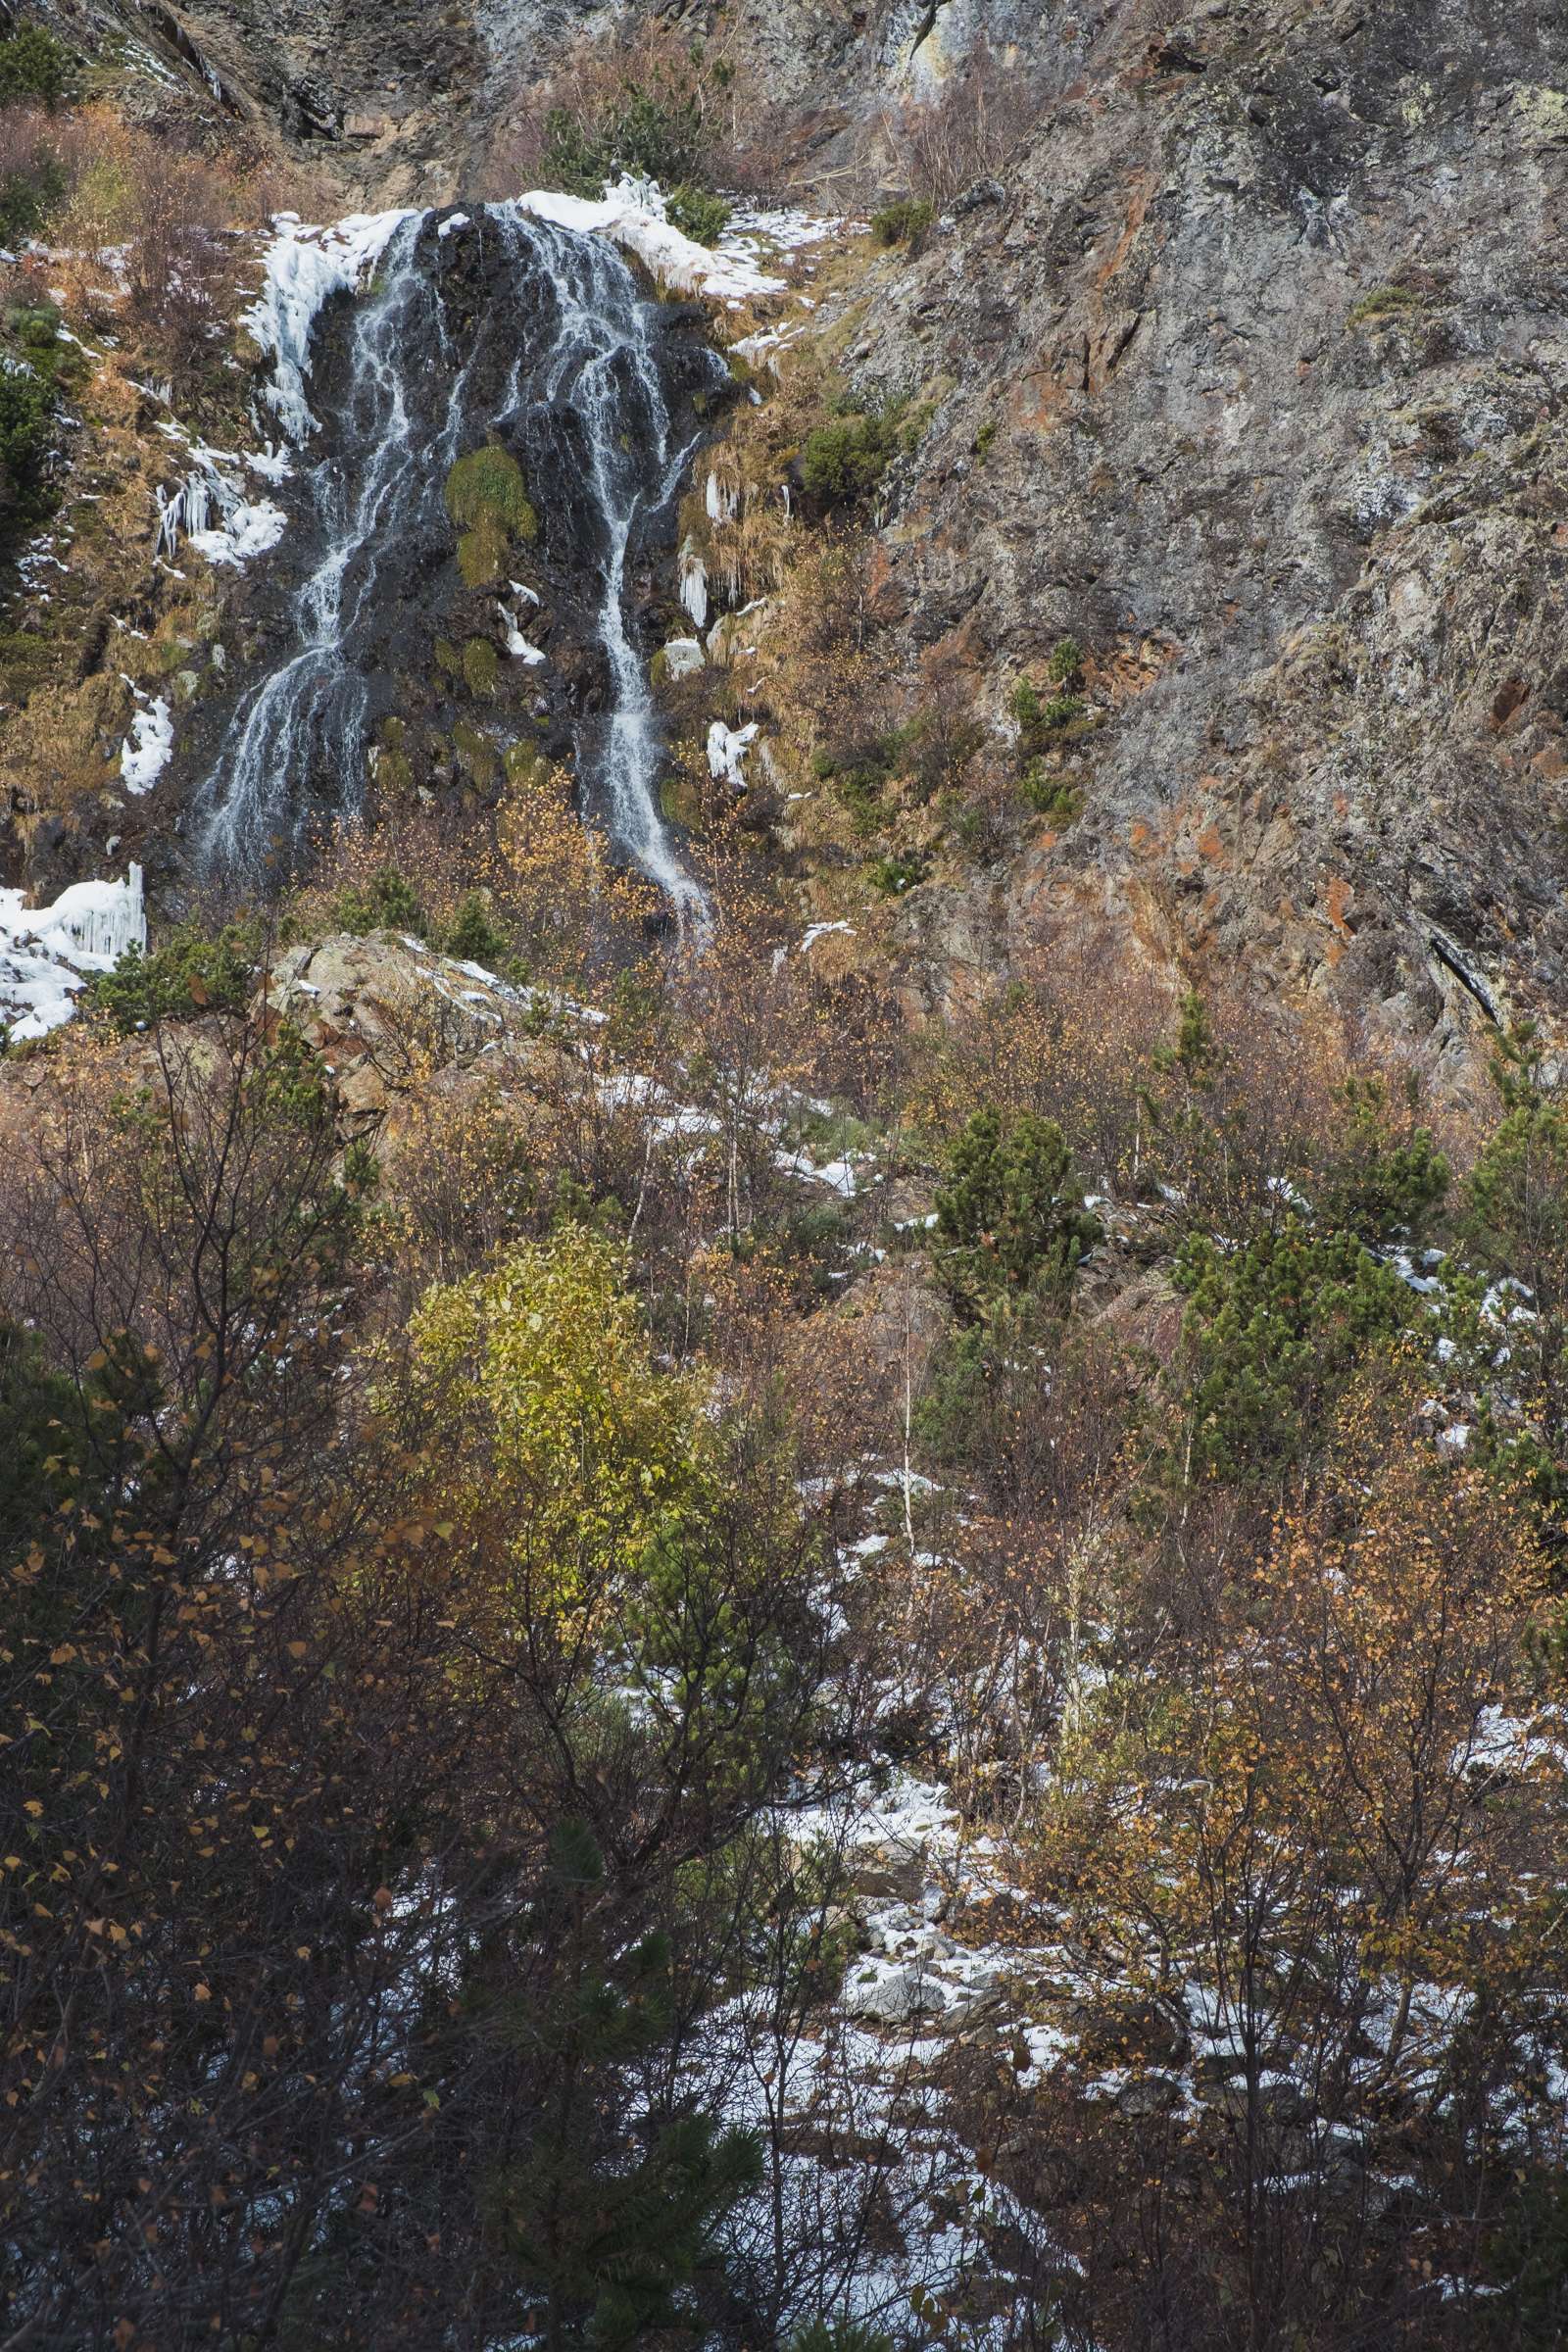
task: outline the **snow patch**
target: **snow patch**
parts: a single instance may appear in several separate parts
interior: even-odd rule
[[[127,790],[138,797],[150,791],[173,755],[173,724],[169,704],[162,697],[149,700],[133,689],[146,706],[132,714],[130,734],[121,749],[121,775]]]
[[[854,1163],[847,1157],[821,1164],[814,1162],[806,1153],[781,1151],[774,1153],[774,1165],[778,1171],[804,1181],[817,1183],[846,1200],[855,1199],[858,1189]]]
[[[856,936],[855,926],[845,920],[815,922],[809,925],[802,940],[800,952],[806,955],[820,938],[837,934]]]
[[[678,679],[701,670],[707,664],[703,644],[696,638],[680,637],[668,640],[663,648],[667,674],[672,679]]]
[[[506,647],[509,656],[522,660],[528,666],[541,664],[547,660],[544,652],[530,642],[522,632],[518,619],[506,605],[498,605],[497,609],[504,626]]]
[[[759,265],[760,248],[752,236],[727,234],[713,250],[695,242],[668,222],[658,186],[624,177],[600,200],[575,198],[554,191],[531,190],[516,199],[519,210],[579,233],[605,235],[638,257],[664,287],[706,299],[736,302],[784,290],[786,280],[765,272]]]

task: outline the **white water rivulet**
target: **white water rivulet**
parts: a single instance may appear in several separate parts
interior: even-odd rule
[[[300,453],[308,509],[288,536],[297,574],[276,645],[232,712],[195,803],[199,848],[209,866],[244,871],[292,849],[314,823],[357,810],[378,727],[398,710],[398,674],[418,662],[442,597],[454,594],[454,533],[444,501],[455,461],[493,440],[516,456],[543,522],[546,552],[603,654],[604,697],[576,721],[577,764],[586,812],[663,893],[683,922],[703,920],[704,895],[679,858],[657,803],[660,743],[646,669],[628,612],[628,564],[668,513],[693,447],[675,423],[680,394],[723,380],[723,364],[686,329],[683,342],[612,243],[504,204],[462,214],[406,213],[348,222],[323,237],[284,225],[252,324],[274,359],[270,402]],[[328,302],[354,296],[342,335],[321,333]],[[506,612],[508,651],[538,662],[516,620]]]

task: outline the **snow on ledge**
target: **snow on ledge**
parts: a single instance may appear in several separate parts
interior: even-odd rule
[[[529,666],[541,664],[548,659],[544,652],[528,640],[521,627],[520,620],[504,602],[496,607],[504,628],[507,651],[510,657],[519,659]]]
[[[275,235],[266,257],[266,278],[261,292],[242,319],[255,341],[273,364],[273,379],[264,394],[292,441],[302,443],[317,426],[305,395],[312,332],[319,312],[333,295],[354,290],[379,261],[395,232],[413,214],[406,208],[372,215],[352,215],[326,229],[302,224],[294,214],[274,216]]]
[[[857,936],[856,927],[846,920],[817,921],[808,926],[802,940],[800,951],[807,955],[820,938],[835,935]]]
[[[74,1009],[74,998],[89,975],[110,970],[130,948],[146,949],[146,928],[141,866],[131,863],[123,882],[92,881],[69,886],[49,907],[27,909],[21,890],[0,889],[0,1025],[8,1045],[38,1039],[67,1022]]]
[[[756,243],[747,237],[727,238],[712,250],[684,235],[663,217],[662,199],[656,187],[624,178],[601,200],[576,198],[555,191],[533,190],[515,200],[520,212],[580,233],[606,235],[639,258],[662,284],[676,291],[712,300],[736,302],[784,290],[786,281],[760,269]]]

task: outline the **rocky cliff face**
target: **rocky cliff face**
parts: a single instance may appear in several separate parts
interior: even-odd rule
[[[867,126],[886,100],[961,75],[978,43],[987,42],[1046,100],[1076,81],[1106,25],[1130,12],[1113,7],[1058,11],[1030,0],[197,0],[178,8],[160,0],[32,0],[75,38],[144,45],[164,70],[186,82],[185,101],[220,109],[342,184],[377,200],[440,203],[468,188],[497,122],[554,74],[575,39],[655,23],[723,46],[762,104],[781,111],[779,128],[801,184],[864,177]]]
[[[1560,839],[1568,684],[1560,660],[1568,520],[1562,404],[1568,385],[1568,282],[1558,231],[1568,166],[1568,28],[1556,12],[1413,2],[1384,10],[1208,7],[1178,32],[1150,37],[1119,10],[1082,47],[1082,73],[1049,109],[1014,187],[970,210],[866,301],[850,364],[867,382],[957,379],[884,537],[888,600],[911,648],[952,643],[993,694],[1066,632],[1092,650],[1110,722],[1091,746],[1083,816],[1065,837],[1028,855],[999,892],[930,916],[955,949],[994,959],[1083,917],[1369,1007],[1397,1032],[1457,1044],[1501,1002],[1560,1005],[1564,982]]]
[[[1568,180],[1568,23],[1551,7],[1417,0],[1380,9],[1209,0],[1198,8],[980,6],[976,0],[857,8],[789,1],[735,11],[730,37],[771,99],[813,114],[802,171],[888,170],[868,126],[886,97],[955,79],[983,33],[1034,95],[1039,120],[1005,184],[942,222],[914,262],[890,261],[856,294],[848,371],[867,393],[955,383],[880,527],[892,659],[950,649],[996,716],[1010,683],[1064,634],[1080,640],[1110,720],[1087,749],[1081,818],[966,893],[922,893],[908,918],[951,979],[1092,923],[1171,959],[1247,964],[1267,987],[1317,989],[1462,1057],[1494,1011],[1564,1004],[1568,933],[1560,883],[1568,680],[1561,654],[1568,540],[1568,276],[1559,234]],[[282,9],[245,3],[222,18],[275,77],[295,53],[333,85],[321,117],[386,116],[359,170],[463,172],[476,122],[502,84],[546,70],[566,36],[615,13],[548,0],[493,0],[477,10]],[[419,118],[401,156],[397,114]]]

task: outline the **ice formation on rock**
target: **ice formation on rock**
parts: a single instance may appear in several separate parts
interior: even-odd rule
[[[110,970],[131,949],[145,950],[146,934],[141,866],[131,863],[123,882],[92,881],[72,885],[48,907],[27,909],[21,890],[0,889],[0,1026],[9,1045],[40,1038],[70,1019],[76,995],[89,975]]]
[[[737,730],[732,730],[721,720],[715,719],[710,727],[708,739],[708,756],[710,774],[714,780],[727,780],[736,791],[743,790],[746,784],[744,765],[747,755],[760,732],[759,722],[752,722]]]
[[[131,731],[121,750],[121,776],[126,790],[139,797],[150,791],[173,755],[173,728],[171,708],[164,698],[142,699],[146,706],[135,712],[131,720]]]

